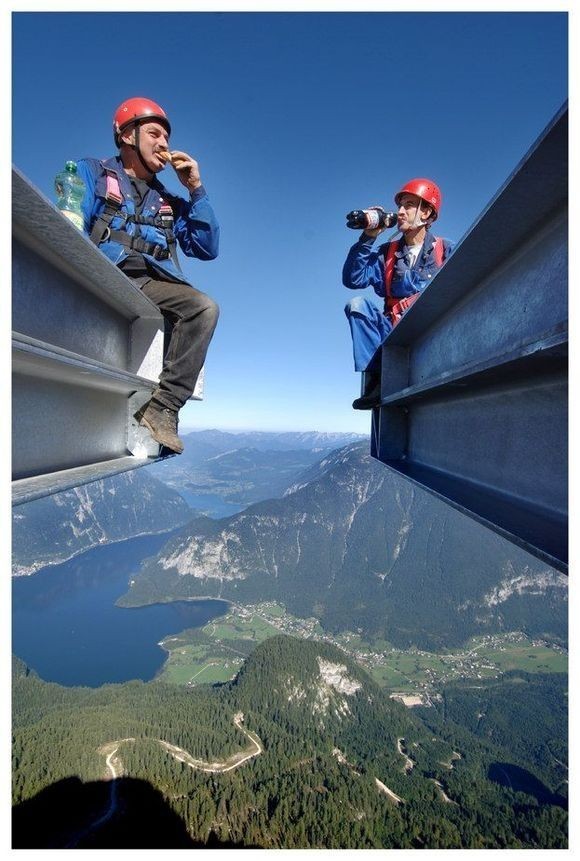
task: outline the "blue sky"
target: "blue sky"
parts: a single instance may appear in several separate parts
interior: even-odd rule
[[[352,369],[350,338],[342,307],[351,295],[341,284],[341,265],[357,233],[345,228],[345,212],[379,202],[390,209],[394,192],[411,176],[431,176],[443,190],[443,206],[436,233],[459,241],[567,97],[567,16],[564,12],[302,13],[58,13],[20,12],[13,14],[12,125],[13,163],[51,199],[53,178],[67,159],[114,154],[110,122],[116,106],[127,97],[144,94],[164,106],[173,124],[172,147],[188,151],[199,161],[203,179],[221,224],[221,256],[213,262],[186,261],[185,269],[193,284],[217,299],[223,313],[207,359],[205,401],[188,404],[180,416],[185,427],[369,431],[370,415],[350,409],[359,391],[359,377]],[[161,179],[176,192],[181,185],[166,170]]]

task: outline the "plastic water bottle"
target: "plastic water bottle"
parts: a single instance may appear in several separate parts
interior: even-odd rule
[[[79,230],[83,231],[84,227],[84,220],[81,206],[84,196],[86,190],[84,181],[78,175],[76,162],[67,160],[64,170],[59,173],[55,178],[55,190],[57,198],[56,205],[60,210]]]

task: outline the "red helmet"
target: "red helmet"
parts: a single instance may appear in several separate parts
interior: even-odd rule
[[[432,218],[433,222],[438,216],[441,205],[441,193],[439,188],[432,180],[425,178],[414,178],[407,182],[395,196],[394,201],[398,207],[400,198],[405,192],[419,197],[435,210]]]
[[[151,100],[143,97],[134,97],[123,102],[117,109],[114,115],[113,122],[113,129],[115,144],[119,147],[120,139],[120,134],[125,127],[131,123],[137,121],[151,120],[160,122],[167,130],[169,135],[171,132],[171,127],[168,119],[163,109],[157,104]]]

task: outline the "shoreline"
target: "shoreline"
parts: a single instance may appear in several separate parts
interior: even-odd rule
[[[237,606],[228,599],[209,595],[205,596],[200,596],[179,598],[162,601],[159,600],[141,604],[120,604],[116,600],[114,605],[123,609],[137,609],[155,606],[166,606],[171,604],[186,603],[194,603],[200,601],[216,601],[224,603],[233,607]]]
[[[183,527],[173,527],[169,529],[154,531],[141,532],[122,538],[101,541],[80,549],[65,558],[34,564],[30,566],[17,569],[12,568],[11,578],[18,579],[25,577],[30,577],[40,573],[46,568],[53,568],[70,561],[75,558],[84,554],[100,548],[122,543],[136,539],[152,536],[167,535],[178,531]]]

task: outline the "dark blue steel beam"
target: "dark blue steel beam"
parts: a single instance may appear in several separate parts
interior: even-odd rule
[[[562,571],[567,571],[567,417],[568,317],[567,300],[568,166],[568,111],[564,105],[459,244],[454,254],[386,340],[382,349],[381,405],[373,411],[371,453],[392,469]]]

